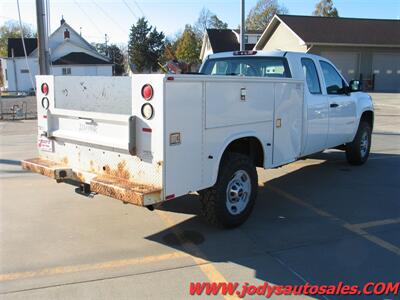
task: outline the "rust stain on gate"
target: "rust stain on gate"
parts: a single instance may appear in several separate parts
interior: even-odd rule
[[[116,169],[111,169],[108,164],[103,167],[104,173],[107,176],[122,178],[122,179],[129,180],[131,176],[129,171],[130,170],[126,169],[126,161],[123,160],[118,163]]]
[[[91,191],[114,198],[118,199],[124,202],[142,206],[144,205],[144,198],[146,195],[159,194],[162,190],[159,188],[154,186],[141,184],[132,182],[125,179],[115,177],[105,176],[102,176],[91,179],[90,186]]]

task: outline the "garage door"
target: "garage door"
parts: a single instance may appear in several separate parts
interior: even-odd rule
[[[375,85],[374,87],[375,91],[400,92],[400,53],[375,53],[373,56],[373,72],[375,75]]]
[[[355,79],[359,79],[359,72],[358,68],[359,64],[359,54],[351,52],[322,52],[320,55],[332,61],[335,65],[340,71],[347,81]]]

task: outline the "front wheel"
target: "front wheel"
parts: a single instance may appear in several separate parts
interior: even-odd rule
[[[360,165],[364,164],[367,160],[369,156],[371,144],[371,126],[366,121],[361,121],[354,140],[350,143],[346,144],[346,157],[349,163],[353,165]]]
[[[258,178],[255,166],[251,161],[248,156],[237,153],[228,153],[222,162],[218,177],[217,182],[214,186],[205,190],[200,193],[200,197],[202,204],[202,209],[203,215],[209,223],[222,227],[235,227],[240,225],[246,221],[252,210],[257,196]]]

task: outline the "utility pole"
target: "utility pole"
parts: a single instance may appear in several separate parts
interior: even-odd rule
[[[110,56],[108,52],[108,36],[109,35],[105,34],[105,53],[107,57],[111,57]]]
[[[37,25],[38,41],[39,63],[40,75],[46,75],[50,74],[50,57],[48,47],[48,37],[46,17],[46,12],[44,2],[44,0],[36,0],[36,7]]]
[[[240,35],[240,49],[241,51],[245,50],[245,0],[241,0],[241,8],[240,10],[241,14],[241,18]]]

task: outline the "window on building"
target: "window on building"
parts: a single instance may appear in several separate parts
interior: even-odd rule
[[[71,75],[71,68],[67,67],[63,68],[62,69],[62,75]]]
[[[29,70],[27,69],[21,69],[20,72],[23,73],[29,73]]]
[[[321,94],[321,91],[319,79],[315,64],[314,63],[312,59],[308,58],[302,58],[301,61],[306,80],[307,85],[310,93],[313,94]]]
[[[326,87],[328,95],[329,94],[343,94],[345,85],[344,81],[342,78],[332,65],[324,61],[320,61],[320,64],[322,69]]]

